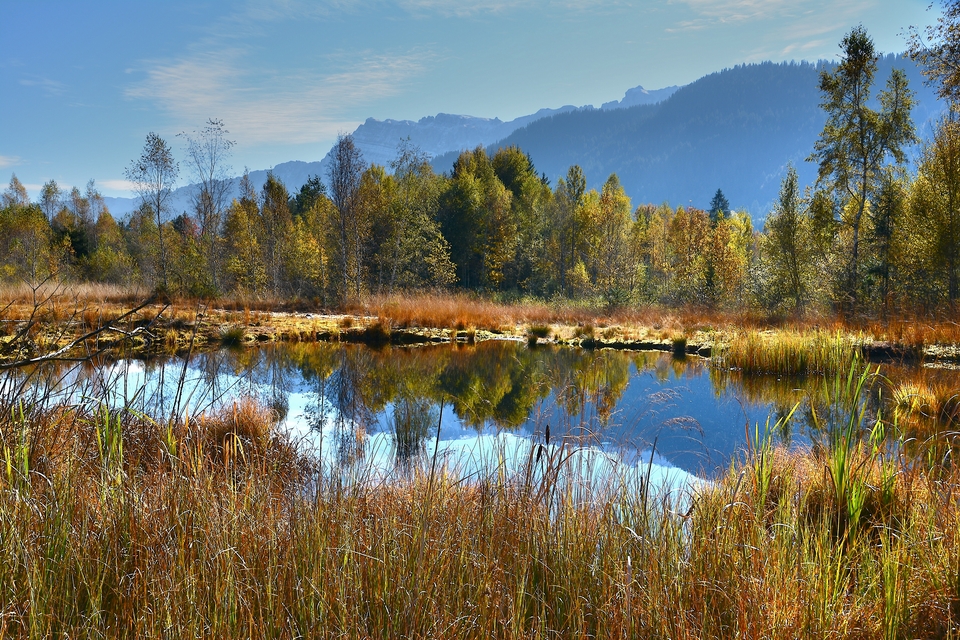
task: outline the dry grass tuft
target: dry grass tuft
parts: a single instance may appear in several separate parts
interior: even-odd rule
[[[231,325],[222,327],[219,333],[220,342],[223,346],[230,347],[237,347],[243,345],[247,337],[246,329],[240,325]]]
[[[721,352],[718,357],[726,367],[735,367],[747,375],[760,374],[794,375],[819,374],[830,374],[849,369],[858,353],[858,347],[850,337],[842,333],[829,334],[821,331],[802,333],[782,331],[772,332],[762,332],[748,331],[737,335]]]
[[[937,436],[945,431],[955,429],[960,418],[960,391],[945,381],[932,379],[926,374],[921,375],[901,381],[892,388],[891,401],[894,413],[899,425],[909,436],[924,439]]]

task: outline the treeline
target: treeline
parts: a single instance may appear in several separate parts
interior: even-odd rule
[[[330,306],[370,294],[427,288],[449,288],[597,300],[612,305],[652,302],[741,305],[745,301],[754,234],[746,213],[710,216],[704,211],[645,206],[634,210],[615,175],[610,176],[600,191],[585,190],[586,178],[576,165],[553,188],[538,174],[531,159],[516,147],[502,149],[490,158],[482,148],[461,154],[450,175],[435,174],[425,156],[403,144],[389,174],[383,166],[365,166],[349,135],[340,139],[328,187],[316,176],[293,193],[271,175],[258,193],[248,179],[241,180],[241,194],[222,210],[200,211],[212,198],[199,187],[196,212],[168,219],[157,215],[148,199],[127,221],[116,222],[91,181],[85,192],[62,193],[53,181],[44,186],[40,201],[32,203],[15,175],[3,196],[0,231],[3,279],[37,281],[54,272],[85,280],[167,289],[174,294],[211,297],[232,295],[313,299]]]
[[[490,156],[481,148],[460,155],[450,175],[435,174],[424,157],[403,146],[390,174],[381,166],[364,167],[335,195],[316,176],[293,193],[271,175],[258,193],[245,178],[238,198],[205,219],[184,213],[160,223],[148,204],[123,221],[114,220],[94,184],[62,194],[53,181],[44,186],[40,199],[33,203],[15,176],[3,194],[0,212],[0,273],[5,281],[37,281],[54,273],[81,280],[160,288],[165,270],[169,292],[201,297],[236,296],[298,298],[333,305],[372,294],[427,288],[447,288],[560,297],[617,306],[634,304],[699,305],[723,309],[753,308],[773,312],[842,306],[849,296],[848,269],[852,238],[851,205],[837,211],[827,192],[801,191],[792,168],[784,181],[779,201],[759,231],[745,212],[648,205],[633,207],[615,174],[610,176],[600,191],[586,190],[584,173],[576,165],[552,188],[537,172],[530,158],[514,146]],[[862,308],[934,308],[960,298],[960,124],[946,119],[924,151],[918,175],[887,180],[876,203],[867,203],[855,293]],[[338,144],[349,149],[353,142],[346,136]]]
[[[126,169],[142,203],[127,221],[115,221],[93,184],[65,193],[51,180],[34,203],[14,175],[0,202],[0,278],[37,281],[55,274],[208,298],[228,296],[300,299],[331,307],[367,296],[428,288],[581,300],[610,307],[640,304],[686,305],[776,313],[831,309],[847,312],[928,311],[955,305],[960,295],[960,126],[951,109],[922,148],[915,176],[906,171],[906,152],[917,140],[911,118],[914,101],[905,73],[895,68],[875,101],[870,96],[879,58],[866,32],[858,27],[844,37],[840,64],[819,73],[826,123],[810,157],[820,168],[816,186],[801,190],[795,168],[790,167],[762,230],[754,229],[749,214],[730,210],[720,189],[710,211],[664,204],[633,207],[615,173],[597,190],[588,190],[584,171],[575,164],[552,187],[523,150],[512,145],[490,154],[481,147],[460,154],[448,175],[435,173],[425,155],[404,141],[390,167],[367,166],[350,136],[339,137],[325,181],[314,175],[294,193],[271,175],[258,193],[245,175],[238,196],[227,203],[228,178],[224,162],[232,145],[221,121],[211,120],[203,130],[186,135],[186,161],[196,185],[192,211],[173,216],[167,201],[180,169],[167,142],[151,132],[141,155]]]

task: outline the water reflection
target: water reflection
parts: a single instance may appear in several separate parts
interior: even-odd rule
[[[805,403],[777,437],[787,443],[806,443],[815,424],[813,407],[823,416],[828,396],[823,378],[785,379],[722,370],[699,358],[676,359],[664,353],[540,347],[531,350],[522,344],[497,341],[470,347],[451,345],[373,350],[358,345],[296,344],[198,354],[190,360],[126,361],[107,366],[96,363],[75,367],[15,372],[2,382],[6,390],[79,386],[88,397],[109,396],[111,404],[130,407],[160,417],[213,409],[240,395],[252,395],[271,408],[283,426],[314,446],[322,458],[343,468],[371,458],[382,462],[387,440],[391,467],[404,470],[440,449],[445,451],[508,434],[530,445],[544,444],[549,430],[552,445],[578,447],[613,454],[625,464],[647,464],[655,450],[657,464],[709,476],[727,467],[757,423],[775,423],[799,402]],[[871,395],[872,411],[881,411],[881,393]]]

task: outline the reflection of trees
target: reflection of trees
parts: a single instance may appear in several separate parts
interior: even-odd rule
[[[776,435],[785,441],[789,441],[794,432],[813,434],[819,425],[833,425],[845,422],[854,408],[843,403],[831,389],[833,376],[826,378],[819,375],[799,376],[751,375],[738,370],[711,368],[710,376],[716,396],[731,394],[749,403],[771,406],[770,424],[781,423],[781,431]],[[875,416],[880,409],[880,403],[883,395],[880,391],[881,378],[871,378],[865,391],[864,400],[869,414]],[[783,421],[797,403],[801,404],[788,423]]]
[[[435,405],[444,397],[452,402],[454,412],[464,424],[478,428],[491,424],[504,429],[515,429],[526,422],[537,404],[554,391],[563,410],[583,423],[597,428],[609,423],[629,381],[631,356],[615,351],[592,352],[570,349],[528,349],[514,342],[486,342],[471,348],[431,347],[374,351],[358,345],[299,344],[264,350],[268,357],[291,363],[314,390],[315,399],[308,404],[307,418],[312,428],[319,429],[328,424],[334,425],[342,433],[353,430],[352,441],[356,441],[356,428],[365,431],[376,426],[376,416],[392,403],[405,421],[407,412],[416,409],[411,403]],[[276,370],[284,369],[275,362],[270,366]]]
[[[296,371],[294,353],[281,347],[272,346],[259,349],[224,349],[204,356],[228,359],[231,363],[234,375],[238,376],[246,388],[247,393],[258,397],[257,389],[266,389],[267,396],[257,398],[272,410],[278,420],[285,419],[289,405],[289,390]]]
[[[330,377],[330,397],[334,411],[333,416],[334,432],[337,449],[337,458],[342,463],[347,463],[364,456],[363,446],[364,436],[375,419],[371,405],[369,377],[373,360],[372,353],[369,349],[344,348],[339,351],[339,364]]]
[[[778,436],[788,441],[792,432],[814,436],[813,406],[821,423],[844,419],[844,408],[832,406],[823,377],[791,378],[751,375],[713,367],[699,357],[676,360],[661,352],[628,352],[541,347],[533,350],[514,342],[484,342],[474,347],[437,346],[372,350],[362,346],[324,343],[273,345],[255,349],[228,350],[196,354],[188,365],[195,381],[188,391],[191,410],[200,410],[242,393],[253,393],[281,412],[293,387],[307,393],[306,424],[323,434],[322,442],[335,443],[330,458],[346,462],[362,456],[366,434],[377,430],[393,433],[398,465],[403,466],[418,456],[437,425],[439,403],[449,401],[464,426],[542,429],[548,421],[554,434],[589,435],[601,433],[604,440],[633,444],[657,442],[658,449],[679,452],[686,441],[703,441],[697,422],[673,417],[687,410],[677,404],[688,399],[679,394],[671,380],[709,374],[716,396],[735,396],[742,403],[771,408],[771,426],[799,401],[805,402]],[[76,393],[98,398],[110,388],[115,398],[134,397],[134,389],[125,390],[127,364],[90,363],[79,366],[56,364],[10,372],[0,379],[0,395],[19,397],[28,405],[44,397],[43,388],[59,389],[82,382]],[[132,408],[160,417],[170,416],[176,404],[177,379],[183,370],[182,358],[157,358],[143,363],[144,390]],[[623,401],[632,373],[631,366],[661,382],[645,394],[632,394],[629,406]],[[956,388],[957,373],[943,372],[942,379],[928,372],[921,387]],[[901,384],[920,374],[915,370],[884,366],[884,372]],[[868,399],[872,416],[882,407],[875,389]],[[883,417],[892,420],[894,407],[883,406]],[[893,394],[885,390],[881,399],[888,403]],[[922,426],[926,432],[936,431],[936,425]]]
[[[553,355],[549,368],[549,377],[559,405],[564,409],[566,419],[577,419],[576,428],[592,433],[608,426],[630,379],[630,359],[628,355],[617,351],[594,352],[575,350],[557,350]]]
[[[547,395],[543,377],[543,356],[548,350],[529,350],[515,343],[492,342],[479,345],[473,350],[458,350],[441,373],[437,382],[439,387],[452,401],[454,412],[466,424],[479,428],[491,421],[500,428],[513,429],[524,423],[538,400]]]
[[[432,426],[436,424],[439,418],[438,412],[428,399],[408,396],[401,396],[393,402],[393,427],[397,466],[403,469],[409,469],[411,464],[424,450],[424,443]]]
[[[814,425],[813,416],[810,410],[810,400],[819,398],[823,391],[823,378],[819,376],[785,376],[745,374],[741,371],[712,367],[710,371],[710,379],[716,396],[731,395],[743,401],[751,404],[771,407],[769,422],[771,426],[779,424],[780,429],[776,436],[787,444],[795,432],[810,433]],[[802,404],[789,421],[784,420],[798,402]]]

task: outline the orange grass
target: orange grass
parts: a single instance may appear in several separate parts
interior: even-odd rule
[[[528,300],[505,302],[463,293],[424,292],[370,297],[337,310],[347,316],[322,315],[330,311],[311,301],[224,299],[208,302],[185,299],[172,300],[156,324],[158,338],[150,347],[182,351],[190,343],[198,346],[217,345],[231,326],[242,327],[252,343],[256,340],[313,340],[321,333],[336,336],[341,329],[375,323],[394,329],[417,329],[471,331],[481,340],[491,336],[485,332],[523,337],[536,327],[548,327],[552,338],[561,341],[629,342],[634,340],[667,342],[685,339],[689,345],[714,347],[715,354],[752,332],[770,332],[775,338],[765,341],[774,347],[792,341],[803,351],[803,344],[819,336],[830,335],[860,344],[892,342],[905,353],[920,354],[926,345],[930,357],[956,360],[960,355],[951,345],[960,345],[960,324],[948,311],[935,318],[895,316],[882,320],[863,318],[843,319],[836,316],[771,317],[752,311],[732,312],[690,307],[677,308],[647,307],[608,309],[569,302]],[[36,330],[48,345],[60,345],[83,330],[91,330],[114,319],[140,299],[136,290],[100,285],[50,285],[34,290],[24,285],[0,287],[0,337],[14,333],[18,324],[32,316],[39,325]],[[158,304],[145,308],[135,320],[150,320],[165,307]],[[274,312],[311,312],[309,319],[297,313],[269,313]]]
[[[625,308],[610,310],[586,306],[570,302],[549,303],[540,301],[502,302],[467,294],[418,293],[409,295],[372,296],[363,302],[349,305],[344,311],[361,315],[371,315],[390,319],[397,327],[467,328],[498,329],[502,327],[553,324],[572,326],[589,325],[604,328],[615,326],[642,326],[671,333],[715,327],[764,325],[763,319],[755,314],[733,314],[690,308],[676,310],[654,307]]]
[[[0,283],[0,305],[11,303],[32,303],[34,299],[66,304],[78,302],[85,304],[115,302],[138,302],[150,296],[150,292],[141,288],[101,283],[69,283],[51,280],[36,286],[31,286],[25,283]]]

